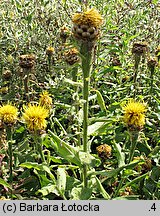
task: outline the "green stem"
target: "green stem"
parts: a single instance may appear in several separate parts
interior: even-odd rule
[[[90,48],[90,44],[87,42],[82,42],[81,46],[82,62],[83,80],[83,149],[86,153],[90,151],[88,145],[88,136],[87,132],[88,128],[88,102],[89,92],[90,74],[91,67],[92,53],[92,49]],[[87,187],[87,167],[85,164],[83,170],[83,175],[84,187]]]
[[[51,62],[52,58],[49,54],[48,57],[48,65],[50,76],[51,74]]]
[[[150,94],[152,98],[153,88],[153,77],[154,73],[154,69],[155,68],[151,69],[151,74],[150,78],[151,82],[150,87]]]
[[[78,96],[79,86],[75,86],[74,88],[75,94],[76,92],[75,105],[75,109],[77,120],[77,141],[78,139],[77,145],[80,146],[81,144],[80,129],[80,125],[78,120],[79,104],[79,98]],[[77,82],[78,78],[77,74],[78,72],[78,68],[77,66],[73,68],[72,73],[72,80],[75,82]]]
[[[136,97],[137,89],[137,81],[138,69],[141,58],[141,56],[140,55],[136,55],[135,53],[135,69],[133,81],[134,83],[134,99]]]
[[[13,158],[12,143],[12,128],[10,127],[6,127],[7,138],[8,146],[9,163],[9,182],[11,183],[11,187],[13,188]],[[12,190],[11,191],[11,200],[13,197]]]
[[[119,191],[122,187],[122,186],[125,181],[124,175],[124,171],[122,171],[121,178],[120,182],[119,183],[116,191],[114,195],[114,198],[118,196],[119,192]]]
[[[132,132],[130,133],[131,137],[131,147],[129,157],[128,164],[132,161],[136,147],[139,134],[139,132],[135,131],[137,132]]]
[[[42,163],[46,163],[44,154],[42,150],[42,140],[40,136],[39,138],[37,134],[34,135],[34,139],[37,149],[37,150],[40,155],[42,162]]]
[[[28,103],[29,101],[29,74],[31,69],[26,68],[22,70],[25,70],[23,71],[24,75],[24,84],[25,96]]]

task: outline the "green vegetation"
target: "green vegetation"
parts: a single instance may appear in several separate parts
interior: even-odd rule
[[[3,0],[0,5],[0,158],[0,199],[38,199],[53,200],[57,199],[72,200],[114,200],[124,199],[129,200],[160,200],[160,57],[160,34],[159,15],[160,5],[158,0],[147,1],[133,0],[126,1],[120,0],[97,0],[93,1],[71,0],[52,1],[46,0],[37,1],[21,0]]]

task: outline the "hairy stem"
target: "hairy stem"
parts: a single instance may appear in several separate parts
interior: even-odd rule
[[[92,54],[92,50],[89,46],[89,43],[85,42],[84,41],[81,45],[82,62],[83,80],[83,149],[86,153],[90,151],[88,145],[88,136],[87,132],[88,128],[88,102],[89,92],[90,74],[91,66]],[[84,164],[83,175],[84,187],[87,187],[87,165]]]
[[[128,164],[132,161],[136,147],[139,134],[139,132],[132,132],[131,135],[131,147],[129,157]]]
[[[7,137],[8,147],[9,163],[9,182],[11,183],[11,187],[13,188],[13,158],[12,143],[12,128],[7,126],[6,129]],[[11,191],[11,200],[13,197],[12,190]]]
[[[78,142],[77,140],[77,145],[80,146],[81,144],[80,129],[80,125],[78,120],[79,104],[79,99],[78,94],[79,88],[80,87],[76,86],[75,85],[74,90],[76,94],[75,103],[75,109],[77,121],[77,138]],[[77,74],[78,72],[78,68],[77,66],[73,68],[72,73],[72,80],[75,82],[77,82],[78,78]]]

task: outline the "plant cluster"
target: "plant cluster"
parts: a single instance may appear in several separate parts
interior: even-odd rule
[[[102,0],[88,1],[46,1],[13,0],[2,2],[0,8],[0,117],[0,199],[42,199],[51,200],[55,199],[74,200],[96,199],[115,200],[123,199],[127,200],[140,199],[160,199],[160,98],[160,77],[159,68],[160,64],[159,17],[158,13],[160,6],[157,0],[147,2],[136,0],[125,1],[117,0],[106,2]]]

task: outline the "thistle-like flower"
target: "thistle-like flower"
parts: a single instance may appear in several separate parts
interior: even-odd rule
[[[135,157],[134,156],[133,161],[138,160],[144,160],[144,162],[140,162],[135,168],[135,170],[143,173],[143,174],[151,170],[152,168],[152,163],[151,159],[146,157],[147,156],[141,156],[143,155]]]
[[[151,58],[151,56],[148,60],[147,64],[149,69],[152,71],[154,71],[155,68],[158,64],[157,59],[154,57]]]
[[[144,103],[136,102],[134,100],[130,100],[127,105],[123,107],[124,113],[123,119],[127,126],[130,130],[138,130],[138,131],[142,129],[145,123],[145,112],[147,111],[146,107]]]
[[[93,9],[93,8],[81,13],[77,13],[73,15],[72,20],[74,25],[73,28],[73,33],[76,38],[82,40],[93,41],[97,39],[99,37],[100,31],[99,29],[103,22],[103,19],[96,9]]]
[[[148,50],[148,44],[145,42],[135,42],[133,45],[132,50],[132,54],[141,55],[145,54]]]
[[[25,68],[29,69],[33,68],[33,67],[35,63],[35,56],[31,54],[27,54],[25,55],[21,55],[19,58],[19,64],[21,68]]]
[[[0,107],[0,119],[2,123],[8,126],[11,126],[16,123],[18,115],[18,111],[16,107],[9,104],[5,105],[4,105]]]
[[[13,73],[9,70],[4,70],[2,74],[3,79],[5,80],[9,80],[11,78],[12,74]]]
[[[40,106],[44,106],[46,109],[50,109],[52,105],[52,98],[50,97],[48,92],[46,91],[42,92],[40,95],[39,104]]]
[[[112,150],[111,146],[107,145],[108,144],[104,144],[99,146],[96,148],[96,149],[100,158],[106,159],[110,157],[111,155]]]
[[[38,105],[32,105],[30,104],[28,108],[25,108],[23,115],[24,122],[25,122],[29,131],[35,133],[40,132],[46,128],[47,124],[46,118],[48,117],[49,111],[43,107]]]
[[[65,43],[67,38],[69,37],[70,33],[69,29],[65,26],[62,26],[60,30],[60,38],[61,38],[63,43]]]
[[[69,50],[64,53],[64,57],[66,62],[71,65],[72,65],[77,62],[79,61],[78,50],[75,48],[73,48]]]
[[[6,86],[1,88],[0,89],[0,94],[7,94],[8,92],[8,87]]]
[[[54,48],[50,46],[48,48],[47,46],[46,53],[48,56],[52,56],[54,52]]]

